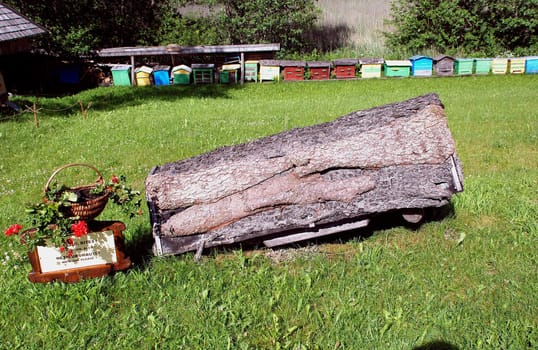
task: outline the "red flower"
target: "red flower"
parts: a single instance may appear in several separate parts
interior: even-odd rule
[[[73,255],[73,250],[68,250],[67,257],[71,258]]]
[[[88,233],[88,227],[86,222],[84,221],[80,221],[77,223],[72,225],[71,227],[73,234],[77,237],[81,237]]]
[[[59,250],[62,254],[65,250],[65,247],[64,246],[60,246],[59,249]]]
[[[10,236],[13,235],[18,234],[21,229],[23,228],[22,225],[18,224],[13,224],[7,230],[6,229],[4,233],[6,236]]]
[[[74,245],[74,242],[72,238],[67,238],[66,242],[70,245]]]
[[[111,182],[116,184],[120,182],[119,178],[115,175],[113,175],[111,179]]]

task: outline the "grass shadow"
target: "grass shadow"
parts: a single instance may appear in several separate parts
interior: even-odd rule
[[[144,226],[139,226],[133,229],[132,238],[125,241],[125,251],[126,255],[131,259],[132,264],[131,268],[140,269],[144,270],[150,263],[154,256],[152,249],[154,240],[151,231]]]
[[[438,341],[433,341],[417,347],[414,347],[413,350],[459,350],[459,348],[447,342],[440,340],[436,340]]]
[[[87,110],[110,111],[124,107],[134,107],[152,102],[172,102],[187,98],[207,99],[230,98],[229,91],[243,88],[240,84],[227,85],[213,84],[206,84],[202,85],[181,85],[134,87],[122,86],[101,87],[84,91],[74,95],[61,97],[47,98],[35,96],[17,96],[13,101],[22,108],[23,112],[8,119],[11,120],[23,119],[23,115],[32,113],[31,109],[35,106],[38,110],[39,116],[63,116],[67,117],[75,113],[81,113],[83,108]]]

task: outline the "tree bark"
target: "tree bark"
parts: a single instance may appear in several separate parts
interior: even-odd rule
[[[287,131],[239,145],[224,147],[205,154],[154,168],[146,180],[147,199],[151,210],[155,237],[177,238],[198,235],[198,241],[203,240],[206,247],[316,227],[335,225],[365,218],[370,215],[395,210],[446,206],[454,193],[463,190],[462,172],[443,107],[437,95],[429,94],[405,101],[348,114],[331,122]],[[173,252],[195,249],[184,242],[197,242],[194,237],[176,240],[179,246],[172,248]]]

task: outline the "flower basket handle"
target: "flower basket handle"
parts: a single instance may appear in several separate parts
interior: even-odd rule
[[[62,166],[55,170],[50,177],[47,182],[45,186],[44,191],[46,194],[49,190],[50,192],[50,187],[49,187],[53,179],[58,173],[67,168],[72,167],[87,167],[93,170],[97,173],[98,177],[95,182],[95,184],[90,186],[94,186],[98,184],[103,184],[104,180],[102,175],[97,168],[92,165],[83,163],[71,163]]]

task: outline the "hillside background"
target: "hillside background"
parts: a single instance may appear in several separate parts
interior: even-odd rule
[[[387,29],[383,22],[389,17],[391,0],[370,1],[366,0],[316,0],[315,4],[321,9],[322,13],[319,20],[320,30],[311,34],[310,40],[315,43],[319,51],[325,52],[358,51],[363,54],[381,55],[385,52],[384,39],[381,32]],[[179,12],[185,15],[206,16],[212,12],[207,6],[190,4],[180,8]]]
[[[322,9],[323,13],[320,20],[324,32],[314,38],[317,42],[318,48],[328,51],[337,50],[343,46],[359,50],[364,53],[375,54],[383,53],[384,49],[384,41],[381,32],[388,29],[383,22],[389,18],[391,0],[385,0],[372,1],[364,0],[319,0],[315,3]]]

